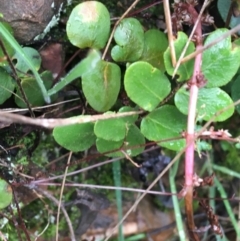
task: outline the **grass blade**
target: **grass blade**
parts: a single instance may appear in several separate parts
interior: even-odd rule
[[[114,183],[116,187],[121,187],[121,165],[120,160],[112,163],[113,173],[114,179]],[[122,218],[122,191],[118,189],[115,190],[117,205],[118,216],[118,220],[119,222]],[[118,240],[120,241],[124,241],[123,229],[122,225],[123,224],[119,225]]]
[[[2,35],[6,40],[14,49],[14,50],[22,56],[22,59],[27,65],[31,70],[36,79],[37,82],[43,95],[44,99],[47,103],[50,103],[50,98],[47,93],[47,91],[41,78],[37,71],[35,69],[31,61],[25,54],[22,48],[15,39],[4,26],[0,21],[0,31],[2,34]]]
[[[184,241],[187,240],[186,234],[185,233],[184,226],[182,218],[181,211],[179,204],[179,201],[176,195],[173,195],[172,198],[173,202],[174,212],[176,220],[177,227],[180,240],[180,241]],[[175,178],[178,168],[179,161],[177,161],[170,170],[169,173],[170,188],[172,193],[176,193],[177,192],[175,182]]]

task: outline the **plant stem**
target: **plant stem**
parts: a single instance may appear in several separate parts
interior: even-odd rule
[[[185,189],[186,193],[185,198],[185,208],[187,220],[187,226],[191,240],[199,241],[198,235],[194,232],[195,226],[193,214],[193,185],[194,163],[194,140],[195,122],[197,103],[198,93],[199,89],[198,84],[198,78],[201,73],[201,67],[202,55],[200,52],[195,59],[193,75],[189,82],[190,88],[190,95],[188,113],[188,118],[186,138],[186,146],[187,146],[185,154]],[[201,23],[197,23],[195,34],[197,37],[196,45],[196,49],[201,48],[202,44],[202,34]],[[188,11],[190,12],[195,22],[197,22],[198,14],[194,8],[191,4],[187,4]]]
[[[196,49],[196,51],[188,55],[181,60],[181,63],[187,62],[188,61],[204,51],[210,48],[221,41],[239,31],[240,31],[240,24],[239,24],[227,32],[223,34],[219,37],[209,43],[204,46],[203,46],[200,48]]]
[[[237,238],[238,240],[240,237],[240,232],[237,220],[236,221],[235,215],[228,199],[224,199],[227,198],[227,194],[223,186],[216,176],[214,181],[216,185],[216,187],[221,196],[221,198],[224,198],[223,202],[227,212],[232,225],[235,230]]]
[[[39,74],[36,70],[34,66],[31,61],[25,53],[21,47],[15,39],[9,32],[1,22],[0,23],[0,29],[1,35],[14,49],[14,50],[22,56],[22,61],[27,65],[34,75],[42,93],[46,102],[49,103],[51,102],[50,98],[47,93],[47,91],[43,82]]]
[[[34,118],[35,116],[31,108],[30,104],[24,91],[21,84],[21,79],[18,77],[17,72],[11,59],[7,52],[7,51],[4,45],[2,40],[0,38],[0,46],[8,61],[10,67],[12,71],[13,76],[19,88],[19,90],[22,96],[24,102],[27,106],[30,114],[32,115],[30,116]]]
[[[109,48],[114,35],[116,29],[119,24],[122,20],[123,19],[127,16],[130,11],[135,7],[140,0],[135,0],[132,4],[124,13],[120,18],[115,24],[112,31],[107,43],[107,44],[104,51],[102,56],[102,60],[104,60],[106,55]]]
[[[163,0],[164,11],[166,23],[167,27],[168,37],[169,44],[171,56],[172,64],[175,68],[176,65],[176,55],[174,46],[172,28],[171,18],[170,11],[169,1],[167,0]]]
[[[115,186],[117,187],[121,187],[121,164],[120,160],[112,163],[113,172],[114,182]],[[121,221],[122,217],[122,191],[118,189],[115,190],[115,191],[117,206],[118,218],[118,222]],[[118,231],[118,240],[120,241],[124,241],[123,229],[123,225],[122,222],[119,226]]]
[[[178,230],[179,238],[180,241],[185,241],[186,239],[186,233],[185,233],[183,221],[181,213],[181,209],[179,205],[179,202],[177,196],[173,195],[172,198],[174,210],[175,217],[176,221],[176,225]],[[177,161],[170,170],[169,173],[169,179],[171,192],[176,193],[176,186],[175,179],[177,172],[179,164],[179,161]]]

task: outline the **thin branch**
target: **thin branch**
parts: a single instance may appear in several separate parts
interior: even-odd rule
[[[69,228],[71,239],[72,241],[76,241],[76,240],[72,224],[67,212],[63,205],[61,205],[61,209],[64,215]],[[34,187],[35,190],[43,195],[52,201],[53,201],[53,203],[57,206],[59,205],[59,201],[53,196],[48,192],[37,187]]]
[[[132,4],[127,10],[120,18],[115,24],[113,29],[109,38],[103,54],[102,57],[102,59],[104,59],[109,48],[115,32],[117,27],[121,21],[121,20],[125,18],[132,9],[133,8],[135,7],[140,0],[135,0]]]
[[[127,15],[127,17],[134,16],[153,7],[154,6],[155,6],[160,4],[164,1],[162,0],[154,2],[153,2],[147,5],[142,7],[142,8],[135,10],[137,11],[131,12],[131,13]]]
[[[87,184],[81,183],[65,183],[65,186],[70,187],[78,187],[85,188],[113,190],[119,190],[123,191],[140,193],[144,193],[147,191],[144,189],[133,188],[123,187],[110,186],[102,185]],[[165,192],[155,191],[149,190],[148,189],[147,194],[159,195],[160,196],[170,196],[175,195],[179,196],[179,193]],[[207,199],[211,200],[213,199],[219,201],[226,200],[240,202],[240,198],[236,197],[233,195],[234,196],[223,198],[222,198],[211,197]],[[60,186],[63,184],[59,183],[54,183],[46,182],[44,183],[39,183],[38,186]],[[195,197],[194,199],[198,200],[202,200],[207,198],[205,198]],[[216,165],[215,164],[214,169],[221,171],[223,171],[216,167]],[[239,174],[236,174],[236,177],[239,178],[237,175]]]
[[[31,241],[29,234],[26,228],[25,222],[24,222],[21,214],[21,210],[19,206],[15,191],[12,185],[12,190],[13,196],[16,206],[18,215],[20,219],[20,223],[23,231],[24,231],[26,238],[27,241]],[[21,235],[20,236],[21,238]]]
[[[81,98],[75,98],[73,99],[62,101],[55,103],[43,106],[33,107],[32,108],[33,111],[37,111],[49,108],[56,106],[62,105],[68,103],[76,101],[80,99]],[[0,111],[5,112],[12,113],[16,113],[16,112],[20,113],[24,113],[29,110],[26,108],[2,108],[4,109],[0,109]]]
[[[119,160],[121,158],[117,158],[115,159],[109,160],[95,164],[96,165],[89,166],[86,168],[81,169],[76,171],[70,172],[66,175],[69,176],[77,175],[79,173],[86,171],[108,163]],[[157,144],[168,142],[170,142],[174,140],[178,140],[183,139],[183,135],[178,137],[166,139],[162,139],[161,141],[150,142],[146,144],[139,145],[133,146],[129,147],[131,146],[126,147],[126,149],[130,149],[129,148],[133,149],[141,147],[141,146],[144,147],[154,144],[159,143]],[[81,162],[86,161],[91,159],[95,159],[102,155],[116,152],[120,151],[124,148],[119,148],[121,149],[117,149],[107,152],[104,153],[91,155],[86,158],[83,158],[77,161],[72,162],[71,165],[75,165],[80,163]],[[52,180],[58,179],[63,177],[63,175],[60,175],[52,177],[46,179],[42,179],[34,181],[34,183],[38,183],[47,181]],[[62,167],[58,165],[58,168],[53,169],[56,171],[60,171],[66,168],[65,164],[63,169]],[[53,164],[49,164],[44,168],[47,168],[48,166],[50,171],[52,171],[51,167],[50,166]],[[148,152],[148,150],[143,151],[146,152]],[[155,147],[158,148],[160,147]],[[55,162],[57,161],[52,161]]]
[[[103,161],[98,163],[76,171],[71,172],[66,175],[67,177],[70,176],[76,175],[83,172],[99,167],[113,162],[121,159],[123,158],[114,158],[109,160]],[[60,175],[56,176],[43,179],[35,180],[36,181],[31,181],[30,185],[34,185],[37,184],[37,185],[41,183],[45,183],[49,181],[52,181],[57,179],[61,179],[65,176],[63,175]]]
[[[61,204],[62,206],[61,202],[62,198],[65,185],[67,172],[68,172],[68,168],[71,160],[72,154],[72,152],[70,152],[68,159],[66,168],[64,174],[61,187],[59,200],[58,205],[57,215],[56,224],[56,241],[58,241],[58,236],[59,220],[60,214]],[[75,240],[75,237],[72,237],[73,240]]]
[[[72,118],[68,118],[60,119],[62,118],[56,119],[47,119],[43,118],[39,119],[35,119],[28,117],[20,115],[9,113],[3,112],[5,111],[0,111],[0,121],[8,123],[9,122],[20,123],[25,124],[29,124],[42,127],[51,129],[59,126],[63,126],[77,124],[93,122],[95,122],[98,120],[104,120],[108,119],[117,118],[134,115],[141,114],[145,112],[143,111],[136,111],[121,113],[116,113],[104,115],[100,114],[100,115],[85,116],[81,116]]]
[[[129,160],[134,166],[139,168],[140,167],[137,163],[132,160],[130,156],[125,152],[127,151],[122,150],[120,151],[124,154],[125,158]]]
[[[13,214],[13,210],[11,206],[11,204],[8,208],[12,217],[12,219],[11,219],[5,215],[1,213],[1,216],[6,217],[4,218],[8,219],[9,222],[12,222],[16,229],[17,233],[17,234],[19,241],[23,241],[22,238],[19,228],[21,226],[19,225],[14,213]]]
[[[66,183],[65,186],[70,187],[76,187],[87,188],[98,189],[115,190],[119,190],[124,191],[141,193],[145,193],[146,191],[145,189],[141,189],[124,187],[108,186],[104,185],[99,185],[79,183]],[[153,191],[149,190],[148,189],[147,194],[151,194],[164,196],[168,196],[177,195],[177,193],[163,192],[157,191]],[[44,183],[38,183],[39,186],[59,186],[62,184],[60,183],[52,183],[46,182]]]
[[[201,20],[202,15],[209,2],[209,0],[205,0],[200,12],[196,21],[190,35],[186,44],[176,64],[176,66],[174,70],[172,78],[174,78],[180,65],[183,58],[186,52],[188,47],[195,32],[200,20]]]
[[[238,101],[234,102],[234,103],[227,106],[221,110],[215,113],[210,119],[201,129],[198,133],[196,137],[197,137],[197,138],[203,134],[206,129],[207,131],[207,128],[212,124],[210,123],[214,122],[217,117],[222,114],[226,111],[233,107],[234,106],[236,106],[240,104],[240,98]]]
[[[239,31],[240,31],[240,24],[237,25],[237,26],[225,33],[218,38],[206,45],[198,49],[194,52],[183,58],[181,62],[182,63],[186,62],[193,58],[195,58],[198,54],[203,52],[207,49],[208,49],[216,44],[221,41]]]
[[[26,95],[23,89],[21,84],[21,80],[18,76],[15,68],[10,57],[7,52],[5,47],[1,39],[0,40],[0,47],[1,47],[3,52],[7,58],[9,64],[11,69],[12,69],[12,71],[14,78],[16,81],[23,98],[24,102],[25,102],[32,117],[36,117],[35,116],[31,108],[30,104],[27,99]]]
[[[176,55],[174,45],[174,39],[172,31],[171,12],[170,14],[169,0],[163,0],[164,11],[166,24],[167,25],[167,29],[169,45],[171,56],[172,64],[174,68],[176,65]]]

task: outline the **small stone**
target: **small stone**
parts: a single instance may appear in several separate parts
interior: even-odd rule
[[[30,41],[36,36],[43,32],[45,28],[51,20],[54,15],[57,14],[60,7],[64,0],[27,0],[29,1],[23,0],[0,0],[1,12],[3,15],[3,20],[9,23],[12,27],[14,31],[14,35],[17,40],[22,44]]]

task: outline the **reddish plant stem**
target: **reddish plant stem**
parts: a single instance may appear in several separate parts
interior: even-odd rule
[[[190,93],[188,113],[188,118],[186,138],[186,146],[187,146],[185,154],[185,189],[186,193],[185,198],[185,208],[187,221],[187,225],[189,233],[191,240],[199,241],[198,235],[194,232],[195,226],[193,212],[193,185],[194,163],[194,142],[195,122],[197,102],[199,88],[198,85],[198,77],[201,73],[201,67],[202,55],[201,53],[196,56],[195,61],[193,75],[189,82],[190,89]],[[196,44],[196,50],[202,47],[202,35],[201,22],[199,22],[196,28],[195,34],[197,39]],[[198,14],[193,6],[187,3],[188,10],[193,18],[194,22],[197,20]]]

